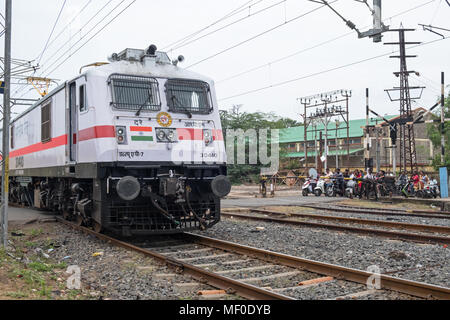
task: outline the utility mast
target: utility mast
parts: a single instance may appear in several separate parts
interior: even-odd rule
[[[11,65],[11,30],[12,8],[12,0],[5,0],[5,47],[4,70],[4,80],[5,84],[3,100],[3,131],[2,166],[2,180],[1,213],[1,221],[2,244],[6,249],[8,242],[7,238],[8,236],[8,207],[9,173],[9,133],[10,111]]]
[[[373,42],[377,43],[382,41],[382,33],[383,33],[389,30],[389,27],[384,25],[382,21],[382,13],[381,0],[373,0],[373,8],[369,6],[368,0],[354,0],[366,5],[370,11],[373,17],[373,28],[365,32],[361,32],[352,21],[348,20],[333,7],[331,5],[328,1],[322,0],[308,0],[314,2],[325,5],[328,7],[345,22],[348,27],[358,33],[358,38],[367,38],[365,37],[373,38]]]
[[[406,171],[409,164],[411,173],[418,170],[417,160],[414,129],[412,109],[411,108],[411,90],[415,90],[419,89],[423,91],[424,87],[409,87],[409,74],[418,74],[418,72],[408,70],[406,60],[408,58],[415,58],[415,55],[406,55],[406,44],[420,44],[420,42],[406,42],[405,37],[405,32],[411,31],[415,31],[415,29],[393,29],[389,31],[399,32],[399,42],[393,42],[383,43],[386,45],[399,45],[399,55],[390,57],[400,59],[400,72],[394,72],[394,75],[400,78],[400,86],[392,89],[385,90],[388,94],[391,101],[400,101],[400,117],[398,123],[400,127],[400,165],[401,171]],[[399,98],[393,98],[390,93],[394,91],[400,91]],[[421,95],[420,96],[413,99],[420,99]]]
[[[373,38],[373,42],[377,43],[381,42],[382,38],[382,33],[388,31],[389,27],[384,25],[382,21],[382,13],[381,0],[373,0],[373,9],[371,9],[367,2],[367,0],[357,0],[358,2],[362,2],[366,4],[372,12],[373,18],[373,29],[363,32],[359,34],[359,38],[361,38],[368,37]]]

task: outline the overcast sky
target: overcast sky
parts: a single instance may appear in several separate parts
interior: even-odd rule
[[[40,61],[40,67],[35,76],[46,76],[63,81],[75,76],[83,65],[99,61],[106,61],[107,55],[128,48],[144,48],[153,43],[160,49],[168,50],[172,59],[182,53],[187,59],[180,65],[215,79],[220,109],[226,109],[236,104],[242,104],[245,111],[270,111],[299,120],[300,106],[296,98],[337,89],[348,89],[354,91],[350,103],[350,115],[352,119],[363,118],[365,113],[365,87],[370,88],[370,103],[372,108],[383,114],[398,113],[398,103],[391,103],[384,90],[400,84],[392,72],[399,70],[399,61],[388,57],[397,47],[374,43],[369,39],[359,39],[336,14],[326,7],[308,13],[321,5],[305,0],[221,0],[169,1],[151,0],[67,0],[43,57],[39,59],[65,0],[13,0],[13,33],[12,48],[13,58]],[[396,28],[402,23],[405,28],[416,28],[415,32],[407,32],[407,40],[426,42],[443,39],[438,35],[422,30],[419,23],[450,29],[450,7],[445,0],[398,0],[383,2],[383,17],[386,25]],[[411,85],[427,86],[421,99],[413,103],[413,107],[423,106],[428,108],[434,104],[440,92],[440,71],[446,72],[446,83],[450,84],[450,40],[446,39],[407,50],[407,54],[416,54],[418,58],[408,60],[408,69],[420,72],[420,77],[410,76]],[[362,32],[371,27],[372,17],[365,4],[352,0],[338,0],[332,5],[345,17],[355,23]],[[244,4],[246,9],[207,28],[192,39],[214,32],[179,48],[172,46],[174,42],[209,26]],[[21,88],[15,84],[12,97],[39,97],[30,87]],[[331,71],[325,71],[384,54],[388,55]],[[385,33],[384,41],[392,42],[397,40],[397,32]],[[88,40],[129,4],[130,6],[93,38]],[[4,0],[0,0],[1,11],[4,15]],[[283,25],[262,35],[258,35],[279,25]],[[12,111],[19,112],[25,108],[17,107]],[[450,36],[450,32],[442,31],[443,36]],[[238,74],[260,67],[250,73]],[[3,36],[0,41],[3,53]],[[286,60],[276,61],[290,55]],[[228,24],[232,25],[215,32]]]

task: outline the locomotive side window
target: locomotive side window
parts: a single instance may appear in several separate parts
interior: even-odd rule
[[[169,110],[174,112],[208,114],[212,111],[209,85],[206,83],[201,81],[178,79],[168,79],[165,85],[167,101]]]
[[[80,106],[79,104],[80,112],[87,110],[86,98],[85,89],[85,85],[81,85],[79,88],[79,100]]]
[[[51,139],[51,104],[52,106],[51,100],[50,102],[42,106],[41,111],[41,141],[45,143],[45,142],[49,142]]]
[[[148,77],[121,75],[111,75],[109,81],[112,88],[112,106],[118,109],[124,110],[157,111],[161,110],[161,102],[160,100],[158,83],[156,79]]]

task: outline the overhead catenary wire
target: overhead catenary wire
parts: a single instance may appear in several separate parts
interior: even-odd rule
[[[120,0],[122,1],[118,4],[111,10],[99,21],[90,29],[68,49],[63,53],[51,64],[49,65],[51,66],[57,61],[63,57],[66,54],[78,43],[85,37],[110,15],[114,11],[121,5],[126,1],[124,0]],[[78,32],[80,32],[110,4],[113,0],[110,0],[104,5],[93,15],[91,17],[80,29]],[[59,49],[50,57],[47,60],[44,64],[48,70],[48,68],[47,63],[54,57],[69,43],[71,39],[68,39],[65,43],[61,45]]]
[[[98,14],[106,8],[113,0],[110,0],[96,12],[80,29],[78,32],[81,32],[94,18],[98,16]],[[71,39],[69,39],[63,44],[44,62],[40,66],[45,65],[54,57],[65,47],[67,43],[69,43]],[[22,86],[15,90],[14,95],[18,94],[19,93],[25,88],[27,84],[26,83],[22,85]],[[92,29],[86,33],[87,34],[89,34]],[[41,72],[38,76],[42,76]],[[27,91],[25,94],[28,93]],[[24,95],[20,96],[23,97]]]
[[[218,99],[218,101],[222,101],[250,94],[277,87],[302,80],[320,75],[334,71],[342,69],[376,59],[387,56],[392,54],[392,52],[389,52],[381,54],[375,56],[363,59],[350,63],[317,72],[303,76],[298,77],[280,82],[266,86],[255,89],[250,90],[222,98]],[[443,38],[426,42],[416,45],[407,48],[412,49],[445,40],[450,38],[450,36]],[[399,50],[394,51],[398,52]]]
[[[67,0],[64,0],[64,1],[61,8],[59,12],[56,20],[53,26],[50,34],[47,40],[43,50],[41,54],[35,59],[38,60],[38,64],[39,64],[48,46],[50,40],[52,36],[58,22],[66,4]]]
[[[254,12],[248,15],[223,26],[214,30],[210,32],[193,39],[185,42],[170,49],[170,51],[179,49],[204,38],[229,27],[245,20],[249,18],[271,9],[287,2],[289,0],[283,0],[276,3],[270,5],[260,10]]]
[[[63,64],[67,61],[77,52],[82,48],[95,37],[109,25],[116,19],[126,10],[133,4],[138,0],[134,0],[130,3],[123,9],[110,20],[99,30],[86,41],[79,47],[73,52],[63,61],[60,63],[54,68],[49,72],[47,73],[46,77],[50,74],[54,72],[56,70]]]
[[[244,75],[272,65],[288,59],[303,53],[317,48],[333,42],[353,34],[353,30],[349,32],[345,33],[333,38],[327,40],[320,43],[307,48],[305,48],[285,56],[260,65],[238,73],[230,76],[221,80],[217,81],[216,84],[219,84],[236,78]],[[383,20],[384,21],[391,20],[391,19],[405,14],[422,7],[436,1],[437,0],[431,0],[424,3],[396,14]],[[366,28],[367,26],[363,27]]]
[[[222,54],[251,41],[275,30],[299,19],[320,9],[326,6],[324,5],[318,7],[301,14],[294,17],[284,22],[264,31],[236,44],[227,48],[207,57],[200,60],[186,67],[186,69],[190,68],[211,59],[217,56]],[[331,3],[333,3],[339,0],[336,0]]]
[[[178,45],[188,40],[204,31],[221,22],[245,10],[249,7],[254,6],[265,0],[260,0],[253,4],[250,4],[255,0],[250,0],[241,5],[237,8],[228,13],[224,16],[208,25],[182,38],[167,45],[162,48],[162,50]]]
[[[47,64],[52,58],[56,56],[56,54],[62,50],[70,40],[68,40],[54,52],[52,56],[47,59],[43,64],[47,67],[43,70],[42,70],[38,76],[41,77],[46,71],[60,60],[75,46],[87,36],[102,22],[116,10],[125,0],[122,0],[119,4],[110,11],[94,26],[89,30],[79,39],[55,60],[51,64],[47,65]],[[98,10],[80,29],[79,32],[85,28],[94,18],[98,16],[98,14],[104,10],[113,0],[110,0]],[[14,96],[15,95],[21,92],[28,84],[24,84],[14,92]],[[29,92],[26,92],[19,97],[22,97]],[[73,54],[72,53],[69,57]]]
[[[48,45],[48,48],[52,46],[52,45],[67,29],[81,14],[88,6],[92,1],[93,0],[88,0],[87,2],[77,14],[72,18],[70,22],[65,25],[62,29],[53,39]]]

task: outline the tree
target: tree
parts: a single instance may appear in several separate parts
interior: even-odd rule
[[[238,106],[234,106],[229,110],[224,110],[220,111],[220,115],[221,119],[224,138],[226,139],[226,133],[228,129],[241,129],[245,131],[249,129],[255,129],[258,135],[259,129],[281,129],[301,125],[293,119],[280,117],[272,113],[257,112],[251,113],[241,111],[242,105]],[[228,165],[228,176],[233,184],[238,184],[244,182],[250,182],[255,183],[259,182],[259,177],[260,169],[262,166],[258,159],[257,165],[241,164]],[[246,163],[248,163],[248,145],[247,143],[245,148],[246,154]],[[259,138],[257,141],[248,143],[259,143]],[[270,150],[270,144],[269,142],[267,150]],[[279,151],[282,153],[285,151],[281,150]]]
[[[446,121],[444,127],[445,151],[443,162],[442,160],[440,151],[432,160],[432,165],[437,171],[440,166],[450,166],[450,122]],[[427,125],[427,132],[430,139],[434,147],[440,150],[441,146],[441,123],[433,123]],[[445,99],[444,114],[444,118],[450,118],[450,93],[449,97]],[[441,110],[440,108],[432,114],[433,119],[440,119]]]

